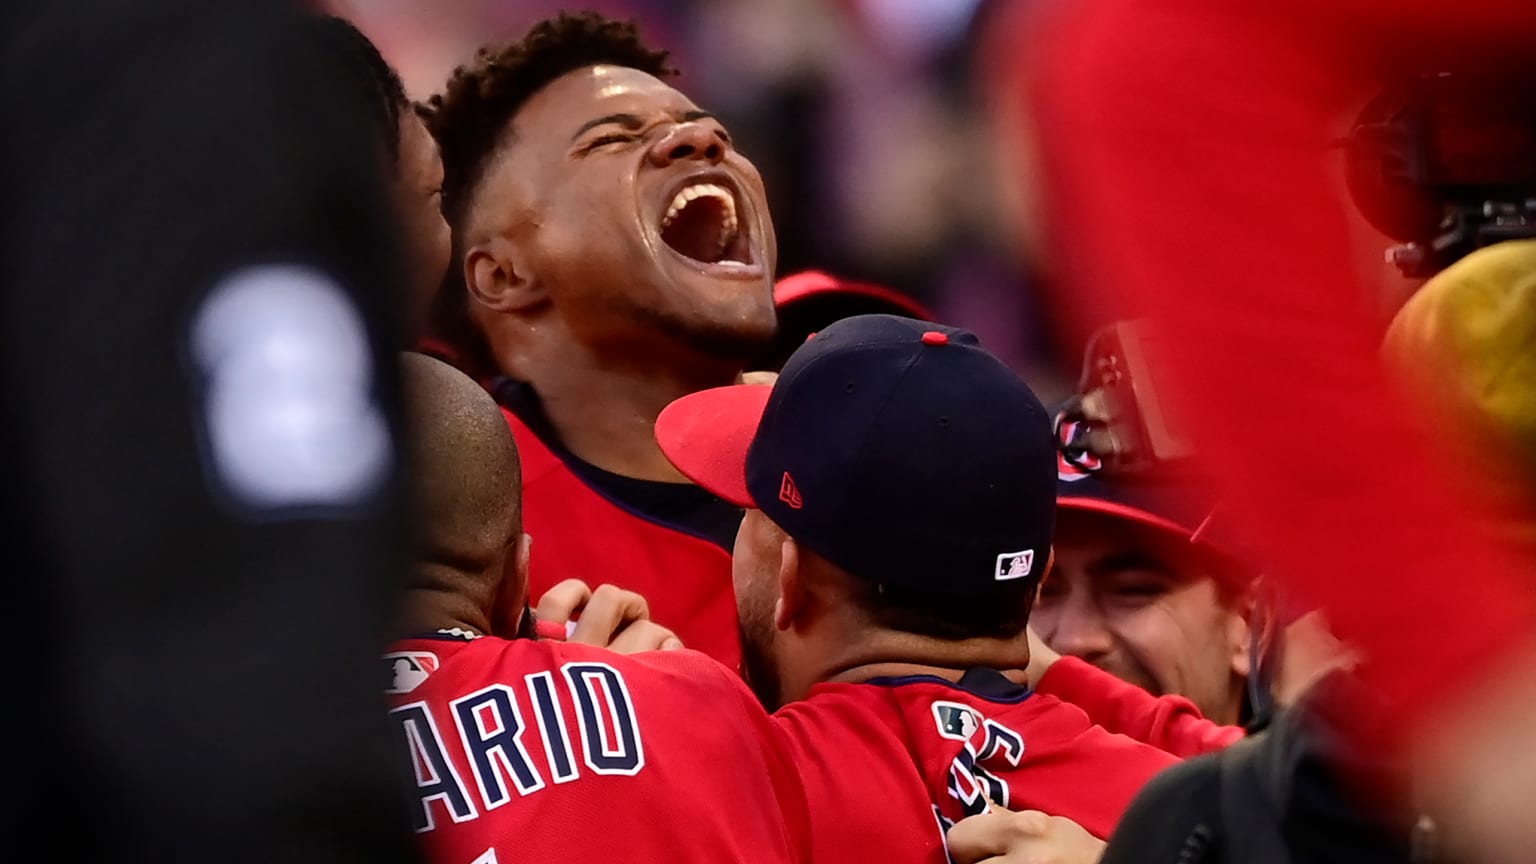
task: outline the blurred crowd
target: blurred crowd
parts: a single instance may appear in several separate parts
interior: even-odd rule
[[[0,618],[22,646],[1,728],[19,795],[0,827],[10,853],[96,860],[682,861],[1086,862],[1494,862],[1530,860],[1536,751],[1536,107],[1536,9],[1521,0],[1306,1],[1275,10],[1213,0],[785,0],[406,3],[399,0],[21,3],[8,12],[0,67],[19,122],[0,161],[11,193],[3,237],[5,536],[18,580]]]

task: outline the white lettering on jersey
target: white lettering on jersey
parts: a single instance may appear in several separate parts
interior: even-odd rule
[[[434,713],[425,702],[414,702],[390,712],[402,726],[415,770],[419,805],[414,821],[418,832],[432,831],[440,824],[433,811],[445,808],[453,822],[466,821],[547,787],[546,777],[558,784],[580,779],[583,764],[590,773],[634,776],[645,768],[644,746],[633,700],[622,674],[608,663],[576,662],[563,665],[558,674],[548,671],[526,675],[521,690],[507,684],[494,684],[450,700],[446,708]],[[463,755],[448,752],[433,716],[456,727]],[[577,736],[574,740],[564,716],[567,705],[576,715]],[[473,777],[480,808],[474,808],[464,777]],[[542,747],[533,747],[525,736],[536,729]],[[416,656],[402,651],[392,657]],[[576,742],[579,738],[581,754],[578,762]]]

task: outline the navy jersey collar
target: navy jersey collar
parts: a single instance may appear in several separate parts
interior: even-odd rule
[[[965,671],[958,682],[932,675],[920,675],[885,677],[870,679],[864,683],[879,686],[893,687],[919,683],[936,684],[946,687],[960,690],[987,701],[1003,703],[1014,703],[1021,702],[1033,695],[1033,690],[1006,677],[998,670],[986,667],[973,667]]]

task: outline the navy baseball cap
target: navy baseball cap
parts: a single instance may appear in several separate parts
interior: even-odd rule
[[[697,484],[740,506],[760,509],[797,542],[854,575],[874,583],[937,595],[986,595],[1015,580],[1037,581],[1048,565],[1054,524],[1056,447],[1049,414],[1029,387],[967,331],[891,315],[861,315],[835,322],[809,339],[790,357],[774,385],[743,385],[702,391],[679,399],[660,413],[655,429],[660,448],[679,470]]]
[[[1097,457],[1080,447],[1074,420],[1067,419],[1059,408],[1054,415],[1057,448],[1057,498],[1059,510],[1064,513],[1089,512],[1120,518],[1169,534],[1238,565],[1243,553],[1233,538],[1229,521],[1222,514],[1215,497],[1193,478],[1160,476],[1141,478],[1106,477],[1099,472],[1102,466]]]

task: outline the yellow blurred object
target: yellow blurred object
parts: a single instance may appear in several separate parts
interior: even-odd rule
[[[1502,506],[1518,508],[1519,535],[1526,541],[1536,540],[1536,519],[1529,508],[1536,497],[1536,240],[1505,241],[1473,252],[1427,281],[1404,305],[1390,324],[1382,349],[1388,363],[1405,376],[1438,431],[1459,415],[1470,415],[1473,427],[1464,436],[1456,429],[1459,446],[1478,482],[1496,491]]]

